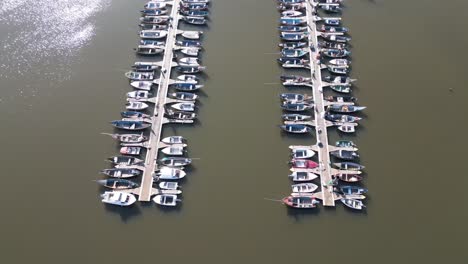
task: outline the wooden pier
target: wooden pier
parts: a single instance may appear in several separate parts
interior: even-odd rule
[[[158,85],[156,102],[152,122],[151,130],[148,143],[147,151],[142,178],[139,189],[132,191],[139,196],[139,201],[150,201],[152,195],[156,194],[157,190],[153,188],[153,176],[158,167],[157,163],[158,155],[158,150],[162,147],[160,142],[162,133],[162,125],[171,122],[164,117],[164,106],[168,101],[167,97],[170,80],[171,70],[173,66],[173,55],[176,38],[178,31],[179,15],[178,8],[180,0],[174,0],[172,5],[171,14],[172,21],[169,22],[171,26],[169,26],[166,39],[166,43],[163,60],[161,64],[161,74]]]
[[[314,8],[311,1],[307,1],[306,10],[306,15],[309,35],[310,61],[310,67],[313,85],[312,86],[312,91],[315,107],[315,125],[317,142],[317,146],[316,150],[318,154],[318,160],[319,164],[318,171],[320,176],[321,186],[321,190],[316,197],[321,199],[324,206],[335,206],[335,196],[333,190],[332,181],[333,169],[332,171],[329,152],[330,152],[328,141],[328,134],[327,132],[328,122],[324,117],[326,103],[323,96],[323,88],[321,72],[321,65],[317,58],[319,54],[318,41],[318,34],[314,18]]]

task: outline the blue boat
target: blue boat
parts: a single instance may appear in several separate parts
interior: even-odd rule
[[[142,113],[143,112],[133,111],[122,111],[121,114],[122,118],[149,118],[150,116],[150,115]]]
[[[280,126],[283,130],[289,133],[301,134],[308,133],[312,131],[312,128],[308,126],[300,124],[292,124],[290,125],[284,125]]]
[[[114,127],[127,130],[143,130],[148,128],[152,125],[149,123],[148,123],[141,121],[131,121],[115,120],[117,121],[112,121],[111,123]]]
[[[343,186],[339,187],[339,189],[342,193],[347,195],[358,194],[364,194],[368,192],[369,191],[365,188],[364,188],[357,186]]]

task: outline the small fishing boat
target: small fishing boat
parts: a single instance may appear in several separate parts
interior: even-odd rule
[[[341,19],[335,18],[328,18],[323,20],[323,23],[328,26],[339,26],[341,23]]]
[[[359,194],[364,194],[368,192],[368,190],[364,188],[357,186],[351,186],[347,185],[349,186],[343,186],[339,187],[339,191],[344,194],[346,195]]]
[[[172,93],[168,94],[169,97],[175,99],[186,101],[193,101],[197,99],[198,97],[199,96],[193,93],[183,92],[175,92],[177,93]]]
[[[329,75],[331,76],[326,76],[322,79],[324,79],[324,81],[331,83],[344,85],[345,84],[349,84],[355,81],[356,81],[356,79],[352,79],[348,77],[344,76],[337,76]]]
[[[158,24],[140,24],[141,29],[144,30],[166,30],[168,29],[168,25]],[[164,45],[164,41],[163,44],[161,45]]]
[[[359,171],[365,169],[365,166],[361,165],[357,163],[349,162],[341,162],[337,163],[333,163],[333,165],[337,168],[342,170],[346,170]]]
[[[336,141],[335,144],[336,147],[345,148],[347,148],[356,147],[355,143],[353,141],[347,140],[339,140],[341,141]]]
[[[171,108],[176,109],[182,111],[187,111],[191,112],[195,111],[195,104],[193,103],[178,103],[170,105]]]
[[[355,103],[357,100],[357,98],[350,96],[325,96],[324,99],[325,100],[329,102],[342,103]]]
[[[139,45],[135,50],[137,54],[142,55],[149,56],[156,55],[160,54],[164,52],[164,48],[160,46],[146,45]]]
[[[179,75],[177,78],[177,80],[185,82],[196,83],[198,83],[199,79],[196,75]]]
[[[198,25],[204,25],[208,22],[207,21],[206,19],[202,17],[190,16],[181,16],[181,20],[189,24]]]
[[[166,206],[175,207],[179,201],[180,203],[181,201],[181,200],[177,198],[177,195],[171,194],[157,194],[153,199],[154,202],[159,205]]]
[[[286,132],[298,134],[310,133],[312,130],[312,128],[308,126],[300,124],[291,124],[287,125],[284,125],[280,126],[282,130],[286,131]]]
[[[284,42],[277,44],[280,46],[278,47],[286,48],[290,48],[292,49],[306,47],[307,45],[307,43],[305,42]]]
[[[181,9],[180,12],[183,15],[191,17],[195,17],[206,18],[208,15],[209,17],[209,11],[205,10],[197,10]]]
[[[338,4],[343,2],[343,0],[319,0],[317,2],[321,3],[334,4],[332,3]]]
[[[292,159],[290,162],[290,163],[293,168],[308,169],[313,169],[318,167],[318,163],[315,162],[310,160],[302,159]]]
[[[198,85],[191,83],[173,83],[175,84],[171,84],[171,86],[178,90],[183,91],[187,91],[185,92],[191,91],[195,91],[203,87],[203,85]]]
[[[311,109],[315,106],[314,105],[310,103],[296,103],[292,102],[286,101],[282,103],[281,106],[284,110],[297,112],[304,111]]]
[[[167,10],[163,9],[144,9],[146,10],[141,10],[142,15],[145,16],[160,16],[165,15],[169,12]]]
[[[310,82],[311,80],[311,78],[295,75],[281,75],[280,78],[281,81],[288,81],[305,82]]]
[[[136,90],[138,91],[133,91],[126,94],[127,98],[137,99],[148,99],[151,95],[152,94],[147,91],[140,91]]]
[[[352,53],[351,52],[345,49],[323,49],[321,50],[321,54],[323,54],[325,56],[333,58],[340,58],[348,56]]]
[[[141,173],[141,171],[137,169],[118,168],[115,168],[111,169],[106,169],[101,171],[101,173],[111,177],[118,178],[128,178],[140,175]]]
[[[331,114],[327,113],[325,116],[325,119],[333,122],[348,123],[357,122],[355,121],[360,121],[362,118],[349,115],[337,114]]]
[[[319,177],[315,174],[310,172],[300,171],[294,171],[296,172],[292,172],[289,176],[295,182],[300,182],[311,181]]]
[[[291,150],[291,155],[293,158],[294,159],[307,159],[312,157],[316,154],[315,153],[313,150],[309,149],[304,149],[296,148]]]
[[[306,7],[305,3],[303,2],[299,3],[280,3],[278,6],[278,10],[283,11],[289,10],[300,11],[304,11]]]
[[[142,72],[145,71],[153,72],[154,71],[159,67],[155,65],[132,65],[132,69],[136,71]]]
[[[349,66],[343,66],[327,65],[327,69],[332,73],[336,74],[345,75],[349,74],[350,70]]]
[[[167,155],[179,156],[184,154],[185,152],[184,147],[182,146],[170,146],[161,150],[162,152],[163,153]]]
[[[118,140],[123,143],[140,143],[148,140],[148,137],[147,137],[142,134],[107,134],[109,135],[114,139]]]
[[[336,176],[341,180],[345,182],[353,183],[361,181],[363,177],[356,174],[353,174],[346,173],[342,174],[337,174]]]
[[[182,120],[193,120],[197,118],[197,114],[192,112],[176,111],[166,111],[165,116],[171,119]]]
[[[349,29],[345,27],[327,26],[323,25],[325,26],[320,27],[318,30],[322,32],[331,33],[346,33],[350,30]]]
[[[178,182],[160,182],[158,186],[159,186],[159,188],[167,190],[177,190],[179,186]]]
[[[126,72],[125,75],[128,79],[136,81],[154,80],[154,74],[151,72],[142,72],[128,71],[130,72]]]
[[[328,62],[328,63],[332,65],[339,66],[349,66],[351,63],[351,61],[347,59],[333,59]]]
[[[309,60],[296,58],[281,58],[277,60],[279,61],[282,60],[284,61],[282,65],[283,68],[310,68],[310,64]]]
[[[111,124],[115,127],[120,129],[131,130],[141,130],[149,128],[152,125],[150,124],[145,122],[139,121],[127,121],[115,120],[117,121],[112,121]]]
[[[188,3],[180,1],[180,6],[182,9],[193,10],[208,10],[209,6],[208,7],[208,3]]]
[[[144,9],[165,9],[166,7],[166,3],[161,1],[162,2],[154,1],[150,1],[144,5]]]
[[[144,30],[140,31],[140,37],[146,39],[159,39],[164,38],[166,37],[168,33],[167,31],[159,30]]]
[[[107,188],[119,190],[129,189],[133,189],[139,187],[139,185],[138,184],[128,180],[122,179],[105,179],[103,180],[97,180],[96,182],[101,185]]]
[[[135,111],[125,111],[120,113],[123,118],[149,118],[150,116],[150,115]]]
[[[292,191],[294,193],[311,193],[318,189],[318,187],[316,184],[310,183],[301,183],[299,184],[295,184],[291,185]]]
[[[192,56],[197,57],[199,54],[200,49],[195,47],[186,47],[188,48],[184,48],[180,49],[180,52],[188,56]]]
[[[307,20],[303,17],[289,18],[291,17],[284,17],[280,19],[280,24],[283,25],[294,26],[298,26],[303,25],[307,23]]]
[[[348,123],[340,125],[336,128],[340,131],[344,133],[353,133],[357,130],[356,129],[357,124],[355,123]]]
[[[141,39],[139,44],[143,46],[155,46],[153,47],[162,49],[164,48],[166,43],[163,41],[154,40],[148,39]]]
[[[296,87],[310,87],[312,86],[312,82],[301,82],[293,80],[287,80],[282,83],[282,85],[287,87],[291,86]]]
[[[131,102],[127,102],[126,105],[125,104],[127,110],[143,110],[149,107],[150,106],[145,103],[136,101],[129,101]]]
[[[286,41],[299,41],[307,38],[308,37],[308,33],[304,32],[281,32],[280,35],[281,39],[285,40]]]
[[[203,34],[203,31],[184,31],[182,34],[183,37],[190,40],[196,40],[200,39],[201,34]]]
[[[331,5],[319,5],[320,8],[327,12],[334,13],[338,13],[342,11],[342,9],[339,5],[333,4],[329,4]]]
[[[120,153],[124,155],[140,155],[141,153],[142,148],[140,147],[123,147],[120,149]]]
[[[108,158],[108,162],[109,161],[116,165],[128,165],[126,166],[134,165],[138,164],[143,163],[143,160],[139,159],[135,157],[127,156],[115,156]]]
[[[200,61],[198,58],[190,57],[186,57],[179,59],[178,62],[180,65],[193,66],[199,66],[201,62]]]
[[[282,199],[283,203],[288,206],[293,208],[304,209],[309,209],[316,208],[318,203],[319,204],[321,203],[320,202],[311,196],[289,196]]]
[[[103,194],[101,194],[102,202],[104,203],[121,206],[129,206],[136,202],[136,197],[132,194],[121,192],[115,191],[111,191],[113,192],[106,192]]]
[[[336,151],[331,151],[330,154],[335,157],[346,160],[353,160],[359,158],[359,154],[358,153],[354,151],[344,150],[334,150]]]
[[[178,180],[183,178],[187,175],[186,174],[182,169],[167,167],[163,167],[156,172],[156,176],[158,180]]]
[[[162,139],[161,142],[168,144],[182,144],[186,142],[186,140],[181,136],[171,136]]]
[[[347,93],[345,94],[351,93],[352,89],[351,91],[350,85],[332,85],[328,86],[328,87],[337,92],[342,93]]]
[[[178,66],[175,68],[178,72],[183,73],[190,73],[188,74],[198,73],[203,71],[207,68],[203,66]]]
[[[353,194],[347,195],[343,194],[342,193],[341,198],[347,199],[362,200],[366,199],[366,196],[361,194]]]
[[[326,109],[329,111],[331,111],[339,113],[352,113],[361,111],[367,108],[364,106],[345,105],[331,105]]]
[[[353,199],[346,199],[344,198],[340,200],[344,205],[352,209],[361,210],[365,208],[365,206],[362,201]]]
[[[176,45],[182,47],[196,47],[200,48],[202,47],[202,43],[197,41],[189,40],[184,40],[180,41],[176,41]]]
[[[304,14],[303,12],[294,10],[285,10],[287,11],[283,11],[281,14],[282,17],[296,17],[303,16]]]
[[[347,43],[334,42],[322,41],[324,42],[319,42],[318,47],[324,48],[335,49],[345,49],[349,46],[348,45]]]
[[[278,0],[279,3],[288,4],[302,3],[306,1],[304,0]]]
[[[307,29],[307,27],[295,26],[287,26],[283,25],[278,27],[278,30],[282,32],[305,32]]]
[[[166,158],[159,159],[158,162],[159,164],[170,167],[180,167],[188,165],[190,165],[192,161],[193,160],[189,158],[173,157],[164,157]]]
[[[283,120],[288,121],[306,121],[311,120],[312,116],[307,115],[295,114],[283,114],[282,116]]]
[[[297,58],[305,56],[307,53],[308,55],[308,50],[306,49],[284,49],[281,51],[281,55],[284,57],[293,58]]]
[[[167,24],[169,20],[169,16],[143,16],[145,17],[141,17],[140,20],[142,24]]]
[[[209,0],[183,0],[184,3],[193,4],[207,4],[211,1]]]
[[[349,37],[337,35],[323,34],[322,33],[321,37],[329,41],[344,43],[351,41],[351,38]]]

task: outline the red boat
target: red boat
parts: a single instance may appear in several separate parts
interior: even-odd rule
[[[318,163],[317,163],[313,161],[302,159],[294,159],[289,163],[291,163],[293,168],[311,169],[316,168],[318,167]]]
[[[286,205],[293,208],[308,209],[315,208],[320,202],[310,195],[306,196],[289,196],[282,199],[282,202]]]

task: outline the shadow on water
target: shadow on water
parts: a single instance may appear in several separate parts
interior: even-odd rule
[[[288,207],[286,209],[287,211],[287,215],[297,221],[299,221],[303,219],[308,218],[315,216],[317,216],[320,212],[321,208],[319,207],[311,209],[297,209]]]
[[[105,207],[106,211],[120,216],[120,218],[123,222],[127,222],[132,219],[140,215],[141,215],[141,211],[139,207],[134,205],[126,207],[122,207],[113,205],[105,204]],[[142,207],[144,204],[143,202]]]

